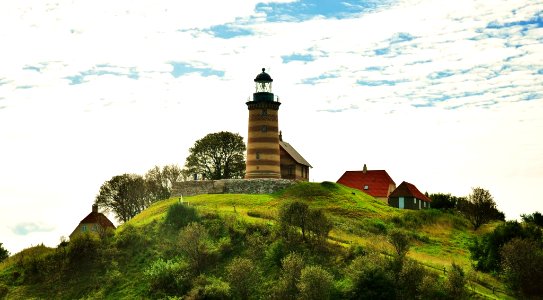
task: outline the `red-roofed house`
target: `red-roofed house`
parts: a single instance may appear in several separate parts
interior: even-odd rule
[[[110,228],[114,230],[116,228],[111,221],[103,214],[98,212],[98,207],[95,203],[92,207],[92,212],[83,219],[76,228],[70,235],[70,239],[79,234],[90,233],[102,235],[106,232],[106,230]]]
[[[386,203],[388,199],[388,197],[396,187],[395,183],[385,170],[368,170],[365,164],[362,171],[346,171],[339,179],[337,183],[360,190],[372,196],[377,199]]]
[[[412,209],[417,210],[430,208],[431,199],[421,193],[413,184],[403,181],[389,196],[388,201],[389,205],[397,208],[404,209]]]

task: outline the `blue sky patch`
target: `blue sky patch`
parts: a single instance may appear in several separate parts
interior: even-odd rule
[[[401,83],[404,81],[400,81],[382,80],[359,80],[356,82],[358,85],[367,86],[394,86],[399,83]]]
[[[195,67],[187,63],[181,62],[169,62],[173,67],[171,74],[176,78],[191,73],[200,73],[200,75],[205,77],[214,76],[223,77],[225,72],[224,71],[216,70],[210,68],[202,67]]]
[[[409,41],[411,41],[416,38],[408,33],[401,32],[396,34],[391,38],[390,42],[391,44],[395,43],[399,43]]]
[[[27,70],[39,72],[41,71],[41,68],[40,67],[32,66],[25,66],[24,68],[23,66],[23,70]]]
[[[543,75],[543,69],[539,69],[537,72],[539,75]]]
[[[375,55],[385,55],[390,53],[390,48],[380,48],[382,49],[378,49],[374,50]]]
[[[360,13],[373,11],[392,2],[391,0],[369,0],[363,1],[349,0],[341,1],[319,0],[300,0],[288,3],[258,3],[255,8],[256,12],[266,14],[267,20],[272,22],[291,21],[302,21],[311,19],[317,17],[321,17],[339,19],[344,19]]]
[[[337,78],[338,76],[334,74],[323,74],[316,77],[307,78],[302,80],[302,83],[305,84],[315,85],[316,84],[323,80],[331,78]]]
[[[411,106],[418,108],[433,107],[434,107],[434,104],[430,102],[426,102],[428,103],[418,104],[411,104]]]
[[[446,71],[441,71],[432,73],[429,75],[428,76],[429,79],[439,79],[449,77],[454,75],[455,73],[449,70],[444,70]]]
[[[529,20],[518,21],[505,23],[500,23],[496,21],[494,21],[490,23],[486,26],[486,28],[491,29],[499,29],[506,28],[514,26],[530,27],[543,28],[543,13],[540,12]]]
[[[211,26],[209,30],[210,33],[219,38],[228,39],[243,36],[249,36],[255,34],[252,30],[244,28],[239,26],[235,26],[228,24],[225,24],[221,25]]]
[[[294,61],[300,61],[307,62],[314,61],[315,59],[312,55],[308,54],[295,54],[281,56],[283,63],[288,63]]]
[[[85,77],[90,76],[115,75],[116,76],[125,76],[131,79],[135,79],[135,80],[139,79],[139,74],[136,69],[132,67],[128,68],[112,66],[107,64],[99,64],[90,70],[84,71],[78,74],[70,76],[64,78],[70,80],[70,85],[80,84],[85,82]]]
[[[543,97],[543,95],[542,95],[538,93],[529,93],[527,94],[522,96],[522,100],[529,101],[533,100],[542,99]]]
[[[20,223],[15,226],[12,230],[16,235],[26,235],[30,233],[37,232],[49,232],[54,230],[55,228],[38,224],[31,222],[23,222],[25,223]]]

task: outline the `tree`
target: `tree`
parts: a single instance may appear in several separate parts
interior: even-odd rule
[[[144,177],[145,181],[146,192],[153,202],[169,198],[171,194],[171,187],[168,179],[164,170],[165,166],[162,170],[157,166],[156,166],[149,170],[148,170]]]
[[[526,223],[531,223],[538,226],[543,227],[543,215],[537,211],[531,214],[522,214],[521,216],[522,220]]]
[[[4,248],[2,243],[0,243],[0,262],[1,262],[9,257],[9,252],[8,250]]]
[[[479,187],[477,187],[472,189],[472,193],[468,196],[467,201],[461,203],[459,210],[463,212],[466,217],[472,224],[476,230],[482,225],[492,220],[497,219],[501,219],[504,214],[497,210],[495,201],[489,191]]]
[[[435,209],[452,209],[456,208],[458,202],[462,200],[466,200],[462,197],[460,197],[452,196],[449,192],[449,194],[440,193],[436,193],[434,194],[430,194],[429,197],[432,201],[431,206]]]
[[[281,206],[279,213],[279,221],[284,233],[286,232],[289,237],[291,235],[291,231],[290,227],[299,228],[301,231],[303,240],[305,240],[305,235],[307,227],[307,223],[309,212],[309,206],[303,202],[295,201],[290,203],[286,203]]]
[[[213,180],[235,178],[243,178],[245,170],[245,164],[244,153],[246,149],[243,139],[240,135],[229,132],[221,132],[208,134],[203,138],[195,142],[194,146],[189,149],[190,153],[186,160],[185,167],[192,174],[202,174],[204,178]]]
[[[112,177],[110,180],[105,182],[100,188],[99,194],[96,196],[95,203],[101,208],[114,213],[119,221],[123,222],[127,221],[146,208],[151,204],[152,200],[147,193],[146,188],[145,181],[142,176],[135,174],[125,174]]]
[[[174,183],[178,181],[183,174],[182,170],[178,165],[173,164],[169,165],[163,166],[162,171],[163,176],[167,179],[170,188],[172,187]]]

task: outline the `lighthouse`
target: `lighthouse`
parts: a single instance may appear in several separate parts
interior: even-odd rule
[[[248,132],[246,172],[245,179],[261,178],[281,178],[281,167],[279,138],[278,127],[278,113],[281,103],[277,100],[272,92],[272,84],[273,80],[269,74],[265,72],[265,68],[262,68],[262,72],[256,76],[254,80],[255,84],[255,90],[251,101],[246,102],[249,111]]]

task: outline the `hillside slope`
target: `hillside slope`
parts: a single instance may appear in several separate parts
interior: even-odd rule
[[[282,260],[291,252],[301,253],[306,265],[319,265],[329,272],[334,280],[331,295],[335,298],[345,298],[353,284],[347,271],[359,253],[378,252],[385,257],[393,255],[393,248],[388,241],[388,233],[397,229],[405,230],[412,239],[412,246],[407,255],[444,280],[444,272],[454,263],[461,266],[471,279],[469,287],[473,296],[484,298],[509,298],[503,293],[494,296],[491,289],[504,290],[502,284],[489,275],[470,271],[468,246],[471,238],[485,231],[473,232],[464,218],[458,215],[431,210],[419,211],[398,210],[380,202],[360,191],[330,182],[316,183],[303,182],[275,194],[265,195],[217,194],[168,199],[154,204],[122,226],[112,235],[100,240],[91,236],[77,239],[54,249],[40,246],[24,250],[0,264],[0,295],[12,299],[46,298],[77,299],[161,298],[174,295],[183,295],[187,298],[196,299],[220,295],[234,297],[236,292],[230,279],[229,266],[237,257],[248,258],[258,271],[261,284],[253,295],[257,298],[269,298],[269,292],[282,277]],[[317,246],[300,242],[290,243],[281,238],[277,224],[278,211],[281,205],[292,201],[307,203],[311,209],[322,209],[332,222],[333,228],[325,245]],[[188,271],[186,254],[181,248],[191,246],[183,243],[185,228],[173,228],[165,222],[169,208],[182,202],[187,207],[196,209],[199,222],[205,228],[207,240],[202,246],[206,251],[205,268]]]

